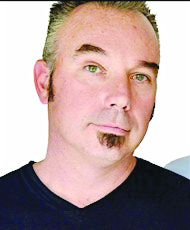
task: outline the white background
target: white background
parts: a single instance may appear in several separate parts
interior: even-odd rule
[[[46,35],[49,17],[49,8],[53,2],[11,2],[0,2],[0,87],[0,176],[5,174],[27,163],[31,160],[37,161],[41,160],[45,157],[48,137],[47,105],[42,105],[38,99],[33,80],[33,68],[36,60],[41,58]],[[155,114],[144,140],[136,150],[135,155],[148,160],[160,166],[164,166],[169,162],[173,160],[190,154],[189,136],[190,124],[189,120],[190,114],[190,99],[189,95],[190,83],[190,44],[190,2],[161,2],[148,2],[152,13],[157,14],[157,20],[160,33],[161,49],[161,58],[160,69],[158,77],[158,88]]]

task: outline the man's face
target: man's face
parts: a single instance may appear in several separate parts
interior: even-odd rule
[[[53,79],[53,85],[55,97],[54,101],[49,104],[50,136],[53,136],[55,142],[61,144],[67,153],[80,153],[79,155],[86,158],[90,157],[112,161],[117,161],[132,154],[143,138],[146,132],[155,101],[156,89],[157,64],[159,63],[159,45],[154,31],[151,25],[148,21],[142,14],[135,12],[131,12],[125,13],[111,8],[107,9],[98,7],[94,3],[89,3],[76,8],[68,18],[63,26],[59,35],[59,44],[57,61]]]

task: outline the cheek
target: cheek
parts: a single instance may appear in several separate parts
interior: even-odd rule
[[[67,116],[68,121],[73,120],[79,120],[83,119],[92,111],[94,107],[96,102],[95,99],[95,94],[93,91],[93,89],[89,89],[89,85],[88,87],[83,85],[77,81],[75,80],[70,80],[68,81],[64,81],[59,88],[55,94],[55,96],[57,100],[57,109],[63,116]]]
[[[135,101],[135,110],[137,114],[136,115],[137,119],[142,123],[147,126],[150,120],[151,114],[152,114],[155,101],[155,95],[153,94],[148,96],[146,95],[145,95],[138,100]]]

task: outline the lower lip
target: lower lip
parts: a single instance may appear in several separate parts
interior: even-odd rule
[[[109,133],[117,135],[121,135],[121,136],[125,135],[130,131],[126,131],[126,130],[115,127],[100,125],[96,125],[99,131],[106,133]]]

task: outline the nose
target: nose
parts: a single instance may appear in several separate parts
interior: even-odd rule
[[[113,108],[117,110],[127,111],[130,110],[131,106],[131,91],[130,86],[128,82],[120,82],[122,83],[117,83],[112,86],[109,87],[109,91],[106,98],[106,107],[109,108]]]

